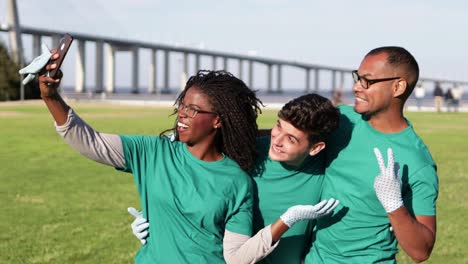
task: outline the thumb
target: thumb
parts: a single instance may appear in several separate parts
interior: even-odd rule
[[[141,217],[142,217],[142,212],[137,210],[138,209],[132,208],[134,207],[129,207],[127,210],[129,214],[130,214],[136,218]]]

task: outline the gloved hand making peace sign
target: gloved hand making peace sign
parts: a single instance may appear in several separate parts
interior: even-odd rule
[[[395,170],[395,166],[393,152],[391,148],[388,148],[387,153],[388,162],[387,163],[387,167],[385,167],[384,160],[378,148],[374,148],[374,153],[375,153],[380,170],[380,174],[375,178],[374,183],[374,188],[377,196],[382,205],[387,213],[390,213],[398,209],[403,206],[403,202],[401,190],[402,183],[397,171]]]

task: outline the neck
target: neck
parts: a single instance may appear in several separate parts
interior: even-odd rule
[[[212,141],[208,143],[199,143],[194,145],[186,144],[188,151],[195,157],[201,160],[209,162],[219,160],[223,158],[223,156],[216,146],[214,139],[213,141]]]
[[[291,169],[298,169],[303,166],[304,162],[308,156],[305,156],[300,159],[300,160],[291,161],[287,161],[281,162],[285,165]]]
[[[383,133],[396,133],[401,131],[408,127],[408,125],[405,119],[403,113],[402,108],[400,111],[396,111],[392,112],[390,111],[379,113],[374,114],[369,118],[368,123],[375,129]]]

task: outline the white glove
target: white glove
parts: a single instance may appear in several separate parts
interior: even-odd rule
[[[374,148],[374,153],[375,153],[380,170],[380,174],[375,178],[374,183],[374,187],[377,197],[387,213],[392,212],[403,206],[403,202],[401,193],[401,189],[402,183],[397,171],[395,169],[393,152],[391,148],[388,148],[387,152],[388,160],[387,167],[385,167],[383,159],[379,149]]]
[[[23,83],[25,85],[34,79],[37,73],[39,72],[46,66],[50,59],[52,55],[48,48],[45,44],[42,44],[41,48],[42,50],[42,54],[35,58],[30,64],[23,68],[19,70],[19,74],[26,74],[28,75],[24,78]]]
[[[324,200],[319,203],[315,205],[298,205],[290,207],[284,214],[280,216],[281,220],[289,227],[293,226],[296,222],[304,220],[311,220],[316,219],[329,214],[334,210],[339,203],[339,201],[332,198],[328,200]]]
[[[142,212],[137,210],[132,207],[130,207],[127,209],[129,213],[135,217],[135,219],[132,223],[131,226],[133,234],[138,238],[143,246],[146,242],[146,238],[148,237],[148,232],[149,224],[146,219],[142,217]]]
[[[175,134],[173,133],[170,134],[169,135],[168,133],[167,138],[169,138],[171,142],[175,141]]]

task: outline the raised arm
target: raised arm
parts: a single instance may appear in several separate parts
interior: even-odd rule
[[[416,262],[421,262],[429,258],[435,242],[436,234],[436,216],[425,216],[417,215],[413,217],[404,206],[401,191],[401,180],[396,171],[395,172],[393,153],[389,148],[387,154],[388,159],[387,168],[385,165],[381,154],[378,149],[374,149],[375,154],[380,168],[380,175],[375,178],[374,187],[378,198],[387,213],[396,238],[403,250]]]
[[[41,72],[39,78],[39,86],[41,96],[55,121],[57,131],[71,147],[87,157],[98,162],[118,168],[124,168],[124,158],[122,144],[119,136],[110,134],[100,133],[93,129],[74,113],[70,107],[65,102],[57,90],[63,74],[59,71],[57,79],[47,77],[47,71],[56,68],[56,64],[46,65],[46,66]],[[52,51],[53,54],[50,60],[54,61],[59,58],[59,54]]]
[[[112,134],[103,133],[96,131],[84,121],[70,108],[68,114],[67,121],[62,126],[56,125],[57,133],[62,136],[67,144],[84,156],[97,162],[117,168],[124,168],[125,162],[122,143],[120,136]]]

